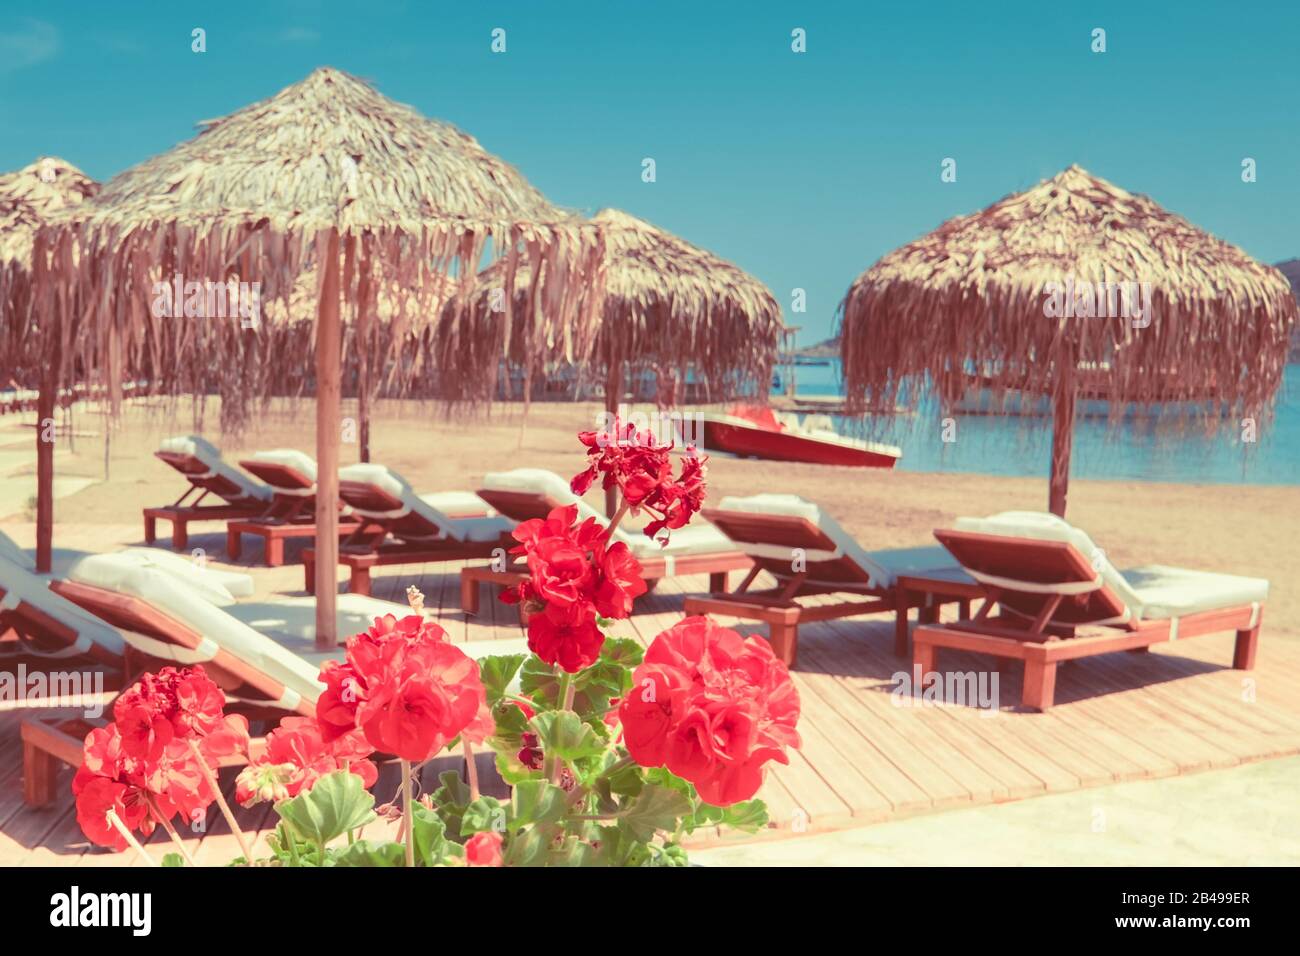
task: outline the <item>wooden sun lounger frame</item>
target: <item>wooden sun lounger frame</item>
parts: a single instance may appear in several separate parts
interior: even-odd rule
[[[174,550],[184,550],[188,543],[188,524],[193,522],[250,518],[267,515],[275,505],[275,499],[270,502],[243,496],[238,487],[217,474],[209,474],[207,466],[192,455],[166,451],[155,451],[155,456],[186,476],[191,485],[172,505],[143,508],[144,534],[146,544],[153,544],[156,540],[156,523],[159,518],[168,521],[172,524],[172,542]],[[200,504],[210,493],[226,499],[226,503],[219,505],[206,505]],[[186,499],[197,492],[198,496],[187,504]]]
[[[314,538],[316,533],[314,481],[298,470],[284,464],[257,459],[246,459],[239,462],[240,466],[272,487],[274,494],[270,509],[256,517],[228,521],[226,551],[229,560],[238,561],[242,556],[242,536],[249,535],[262,538],[265,566],[277,567],[284,564],[285,541],[293,539]],[[355,533],[364,522],[350,515],[340,514],[338,521],[339,538],[345,538]],[[378,525],[365,521],[372,532],[380,530]]]
[[[669,557],[638,557],[642,577],[651,591],[661,578],[708,573],[710,590],[726,590],[729,572],[751,570],[752,562],[748,556],[737,550],[677,555]],[[491,566],[468,567],[461,571],[461,607],[466,614],[477,614],[481,608],[480,585],[486,584],[500,588],[516,586],[528,578],[528,572],[516,558],[504,570]],[[481,489],[476,493],[497,512],[518,522],[534,519],[543,519],[560,504],[542,493]],[[511,538],[509,548],[517,546],[518,542]]]
[[[340,480],[340,498],[366,519],[340,544],[338,562],[349,568],[349,592],[365,596],[371,595],[371,570],[380,566],[498,558],[517,543],[507,532],[488,542],[468,542],[447,538],[435,538],[421,518],[413,512],[406,511],[401,500],[370,483]],[[315,594],[316,549],[308,547],[303,553],[305,591]]]
[[[984,601],[973,620],[918,628],[913,635],[913,665],[924,675],[934,674],[939,647],[970,651],[1024,662],[1022,706],[1042,711],[1053,706],[1057,665],[1067,660],[1122,651],[1144,653],[1154,644],[1225,631],[1236,631],[1232,668],[1245,671],[1254,667],[1263,613],[1262,605],[1244,605],[1191,613],[1179,618],[1123,621],[1104,625],[1069,619],[1081,613],[1122,618],[1124,604],[1107,589],[1087,559],[1071,543],[936,529],[935,536],[965,563],[982,550],[998,552],[1014,546],[1021,554],[1024,568],[1033,567],[1040,580],[1025,583],[1029,591],[1017,591],[1013,585],[982,584]],[[1066,584],[1074,595],[1051,590],[1053,584]],[[1003,613],[993,617],[991,610],[1003,604]],[[1078,586],[1092,582],[1093,588],[1081,591]],[[1046,567],[1065,574],[1043,574]]]
[[[688,614],[717,614],[765,623],[774,652],[792,669],[797,664],[798,625],[888,611],[895,613],[895,653],[905,657],[908,651],[908,611],[918,607],[918,621],[936,620],[944,603],[957,603],[961,617],[969,615],[969,601],[980,593],[970,581],[954,575],[916,573],[907,577],[908,587],[879,588],[871,585],[870,576],[845,554],[832,561],[809,561],[810,569],[792,574],[791,558],[779,559],[752,554],[753,568],[733,592],[687,597],[684,610]],[[793,550],[832,552],[838,549],[834,541],[812,521],[802,516],[752,513],[720,509],[704,509],[703,514],[743,547],[746,543],[772,545]],[[782,582],[778,587],[762,591],[749,591],[759,572],[765,570]],[[829,594],[843,595],[835,604],[801,605],[799,598]]]

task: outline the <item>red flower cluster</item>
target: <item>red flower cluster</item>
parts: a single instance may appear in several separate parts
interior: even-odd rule
[[[503,841],[503,835],[497,831],[481,831],[472,835],[465,843],[465,858],[468,866],[500,867],[504,865],[501,848]]]
[[[720,807],[752,798],[761,786],[764,763],[770,760],[787,763],[786,746],[798,747],[799,696],[785,666],[761,637],[744,638],[704,617],[689,617],[656,637],[633,676],[633,686],[619,705],[625,743],[632,758],[642,766],[663,766],[694,784],[702,799]]]
[[[321,724],[316,719],[305,717],[287,717],[282,719],[278,727],[266,736],[266,750],[239,773],[236,783],[236,800],[246,808],[265,801],[273,802],[294,797],[312,786],[320,777],[341,770],[357,774],[367,789],[377,781],[378,769],[368,757],[373,751],[359,732],[349,733],[326,741]]]
[[[193,740],[210,767],[221,756],[248,751],[248,726],[244,717],[223,715],[224,695],[201,667],[182,669],[166,667],[156,674],[147,674],[114,701],[114,722],[89,732],[83,745],[83,762],[72,782],[78,821],[85,835],[95,844],[125,850],[128,842],[108,818],[111,810],[127,829],[149,836],[157,824],[181,814],[187,824],[205,812],[214,797],[189,742]]]
[[[319,677],[327,685],[316,704],[323,744],[350,736],[356,739],[348,745],[356,755],[361,741],[373,750],[416,762],[430,758],[463,732],[478,740],[493,730],[477,663],[447,641],[443,628],[415,614],[401,619],[388,615],[377,619],[370,629],[347,640],[346,662],[325,662]]]
[[[509,603],[524,602],[532,613],[528,625],[529,647],[542,661],[575,673],[595,662],[605,638],[597,624],[597,617],[622,619],[630,616],[633,600],[647,590],[638,563],[624,542],[609,544],[607,530],[591,517],[577,525],[577,505],[553,509],[546,519],[533,519],[520,523],[512,533],[521,544],[511,552],[525,555],[529,576],[518,588],[506,590],[501,599]]]
[[[602,488],[608,490],[617,486],[633,514],[645,509],[656,517],[644,529],[646,536],[656,539],[661,531],[683,528],[701,507],[705,496],[706,456],[698,455],[693,445],[687,447],[680,474],[673,480],[670,453],[674,446],[673,440],[661,445],[650,430],[638,432],[633,424],[624,424],[615,416],[611,431],[581,431],[577,437],[587,449],[589,466],[571,480],[571,491],[581,496],[591,488],[598,475],[603,475]],[[666,543],[667,534],[660,541]]]

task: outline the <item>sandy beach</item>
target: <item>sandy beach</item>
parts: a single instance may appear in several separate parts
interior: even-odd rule
[[[1192,485],[1075,479],[1070,486],[1068,519],[1088,532],[1118,568],[1155,563],[1267,578],[1272,585],[1264,625],[1264,640],[1300,638],[1300,486]],[[709,499],[766,492],[793,493],[817,501],[868,548],[911,546],[932,541],[932,531],[963,515],[985,515],[1007,510],[1046,510],[1047,478],[1014,478],[956,474],[927,474],[736,459],[715,454],[709,464]],[[372,460],[393,468],[423,492],[476,488],[487,472],[525,466],[551,469],[567,477],[581,469],[577,430],[592,427],[602,409],[594,403],[537,403],[525,415],[520,404],[502,403],[477,412],[414,402],[380,402],[372,426]],[[195,430],[190,401],[170,407],[160,402],[129,406],[112,436],[108,481],[104,480],[102,417],[94,413],[78,413],[75,451],[61,445],[56,475],[95,481],[57,502],[55,546],[73,546],[65,535],[78,525],[137,523],[140,507],[167,503],[184,489],[177,475],[151,455],[162,437]],[[313,452],[315,431],[310,402],[277,402],[256,416],[245,433],[221,437],[216,427],[219,406],[211,399],[205,411],[205,433],[231,461],[259,449],[284,447]],[[0,421],[7,451],[17,451],[30,432],[12,419]],[[357,445],[342,445],[342,463],[357,461]],[[0,523],[26,523],[21,515],[0,516]],[[33,470],[19,465],[0,482]],[[343,418],[355,414],[353,403],[344,402]]]

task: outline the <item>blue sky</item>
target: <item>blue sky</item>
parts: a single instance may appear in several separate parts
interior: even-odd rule
[[[519,168],[555,203],[589,212],[612,205],[651,220],[739,264],[766,282],[787,309],[795,287],[807,289],[808,313],[786,315],[806,344],[830,334],[838,301],[853,278],[881,255],[957,214],[970,212],[1076,163],[1131,190],[1142,192],[1267,262],[1300,256],[1300,59],[1300,3],[1223,3],[744,3],[512,0],[484,3],[297,0],[200,4],[0,1],[0,169],[16,168],[43,154],[58,154],[103,179],[194,134],[194,124],[272,94],[324,64],[371,79],[384,94],[456,124]],[[206,28],[208,53],[191,53],[190,30]],[[1241,183],[1242,158],[1257,160],[1258,182]],[[791,29],[807,30],[807,53],[791,52]],[[940,162],[957,159],[957,182],[940,182]],[[491,30],[506,29],[507,53],[491,53]],[[1093,28],[1106,29],[1107,53],[1090,52]],[[656,159],[657,182],[641,182],[642,158]]]

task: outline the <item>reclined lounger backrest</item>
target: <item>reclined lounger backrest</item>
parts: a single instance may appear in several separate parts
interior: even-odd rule
[[[294,449],[272,449],[256,451],[249,459],[241,459],[239,463],[243,469],[266,483],[276,495],[291,496],[312,496],[315,492],[317,473],[317,463],[311,456]]]
[[[39,653],[49,652],[52,656],[84,654],[102,663],[117,667],[122,667],[126,643],[121,633],[115,628],[50,590],[47,580],[0,555],[0,632],[10,627],[36,640]]]
[[[955,530],[936,530],[935,536],[977,581],[997,590],[1000,606],[1022,616],[1034,618],[1055,594],[1064,597],[1050,619],[1061,624],[1122,624],[1135,622],[1142,617],[1142,600],[1086,533],[1053,514],[1037,512],[1004,512],[984,518],[962,517],[955,522]]]
[[[798,496],[786,494],[761,494],[748,497],[724,497],[717,509],[704,509],[704,515],[718,527],[764,570],[782,581],[794,577],[796,559],[800,560],[808,582],[844,590],[881,590],[893,585],[893,574],[877,562],[836,522],[817,505]]]
[[[322,686],[317,679],[317,668],[246,625],[181,582],[157,568],[122,560],[116,555],[94,555],[70,566],[67,580],[51,583],[51,589],[103,620],[127,632],[128,643],[150,657],[187,664],[203,662],[214,678],[227,692],[242,694],[251,691],[273,706],[310,715]]]
[[[339,470],[339,493],[342,500],[356,515],[385,523],[395,537],[408,541],[460,540],[461,536],[453,520],[421,498],[404,478],[385,466],[368,463],[358,463]]]
[[[198,436],[175,436],[162,441],[156,456],[184,474],[191,483],[221,497],[231,504],[269,501],[273,495],[271,489],[265,485],[254,481],[224,461],[218,448]]]

